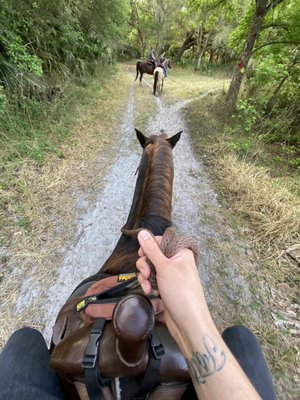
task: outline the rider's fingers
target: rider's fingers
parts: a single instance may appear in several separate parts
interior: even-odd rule
[[[145,257],[145,255],[141,247],[140,247],[138,251],[139,258],[140,257]]]
[[[150,268],[146,260],[145,256],[140,258],[139,258],[136,263],[136,266],[137,268],[145,279],[148,279],[150,276]]]
[[[145,255],[145,254],[142,248],[140,247],[138,251],[139,258],[140,257],[144,257]],[[158,244],[159,245],[160,245],[162,238],[162,236],[155,236],[154,238],[155,240]]]
[[[168,259],[167,259],[161,251],[153,236],[147,231],[143,230],[139,232],[138,237],[139,243],[143,251],[143,252],[151,262],[152,262],[156,269],[158,269],[166,263]]]
[[[143,274],[139,274],[138,276],[138,280],[145,294],[148,295],[151,293],[152,289],[150,282],[141,275]]]

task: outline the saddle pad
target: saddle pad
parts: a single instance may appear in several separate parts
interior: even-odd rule
[[[105,278],[93,283],[88,289],[84,295],[82,300],[76,305],[77,311],[84,310],[80,312],[81,319],[88,325],[92,323],[95,318],[104,318],[107,320],[111,320],[114,308],[120,297],[106,297],[105,294],[112,289],[118,289],[118,286],[123,286],[123,282],[128,282],[128,286],[124,290],[128,289],[131,283],[130,280],[135,285],[137,273],[129,273],[127,274],[122,274]],[[151,302],[157,319],[162,322],[163,320],[163,301],[158,297],[154,296],[150,296],[149,299]],[[143,293],[139,287],[134,291],[137,293]],[[100,300],[96,300],[99,296]]]

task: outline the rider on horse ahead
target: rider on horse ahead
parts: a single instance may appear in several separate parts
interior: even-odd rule
[[[153,64],[154,69],[156,66],[156,59],[153,48],[151,48],[149,56],[149,61],[152,66]]]
[[[164,77],[166,80],[167,78],[167,74],[166,61],[165,52],[164,49],[158,59],[158,63],[157,66],[161,67],[163,69]]]

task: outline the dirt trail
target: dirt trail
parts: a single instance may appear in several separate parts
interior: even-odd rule
[[[201,262],[200,271],[208,299],[219,325],[228,325],[234,322],[236,310],[248,306],[252,300],[246,280],[242,276],[238,268],[241,263],[248,269],[252,269],[245,257],[244,245],[240,246],[222,216],[216,195],[211,188],[202,164],[195,159],[188,132],[180,111],[189,101],[177,102],[173,105],[168,106],[164,104],[163,99],[152,96],[149,90],[149,101],[156,102],[157,112],[149,117],[147,134],[157,133],[163,128],[171,135],[180,130],[184,131],[181,139],[174,151],[175,176],[174,181],[173,222],[179,233],[192,235],[199,243],[201,250]],[[81,198],[77,199],[78,218],[76,235],[73,245],[63,250],[64,254],[62,265],[58,265],[57,279],[47,293],[41,322],[45,327],[44,332],[45,338],[49,341],[54,320],[61,306],[77,284],[85,277],[97,271],[111,252],[120,234],[120,227],[125,223],[132,199],[135,182],[135,173],[142,151],[134,135],[135,105],[135,92],[142,89],[136,84],[130,83],[127,108],[120,129],[122,136],[114,145],[115,158],[111,162],[110,171],[104,179],[103,190],[97,194],[94,204],[88,204]],[[17,311],[28,307],[32,297],[37,297],[41,290],[40,286],[35,287],[34,280],[30,276],[22,285],[22,289],[17,305]],[[98,163],[107,163],[106,159],[102,155]],[[207,95],[211,90],[202,95]]]
[[[248,275],[255,271],[256,266],[251,261],[251,252],[248,245],[237,238],[228,223],[204,169],[203,164],[195,158],[187,127],[181,112],[190,100],[176,102],[170,105],[164,104],[164,96],[158,98],[153,96],[149,88],[149,104],[154,103],[157,112],[149,114],[146,134],[154,134],[163,129],[170,135],[184,131],[181,139],[174,150],[174,163],[175,171],[173,197],[173,223],[178,233],[191,235],[198,241],[201,251],[200,273],[209,304],[217,324],[221,328],[236,323],[244,312],[258,321],[262,322],[253,305],[259,300],[254,297],[249,283]],[[112,147],[113,158],[106,158],[103,154],[98,157],[98,165],[109,165],[107,176],[94,176],[94,180],[103,179],[103,189],[97,193],[92,204],[88,202],[78,194],[76,198],[77,226],[72,245],[64,248],[59,252],[63,255],[57,265],[57,274],[51,287],[41,286],[41,279],[35,280],[35,274],[39,273],[33,268],[32,273],[23,281],[15,310],[16,315],[28,314],[33,303],[40,299],[41,308],[33,308],[39,316],[32,316],[33,321],[40,320],[40,326],[44,326],[44,337],[49,341],[53,324],[59,310],[74,288],[83,279],[98,270],[110,254],[120,235],[120,228],[125,223],[131,204],[135,182],[135,174],[141,155],[141,149],[134,133],[137,115],[136,97],[141,89],[137,82],[132,82],[132,71],[126,71],[130,76],[127,107],[119,130],[122,134],[115,138]],[[212,87],[200,96],[205,96],[218,89],[212,80]],[[151,77],[146,77],[150,84]]]

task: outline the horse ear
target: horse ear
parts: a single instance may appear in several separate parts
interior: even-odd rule
[[[136,135],[143,149],[145,147],[146,139],[146,138],[142,132],[141,132],[137,129],[135,129],[136,133]]]
[[[179,132],[173,136],[167,139],[167,140],[170,144],[172,148],[174,148],[176,144],[179,140],[181,136],[181,133],[184,131],[181,131]]]

